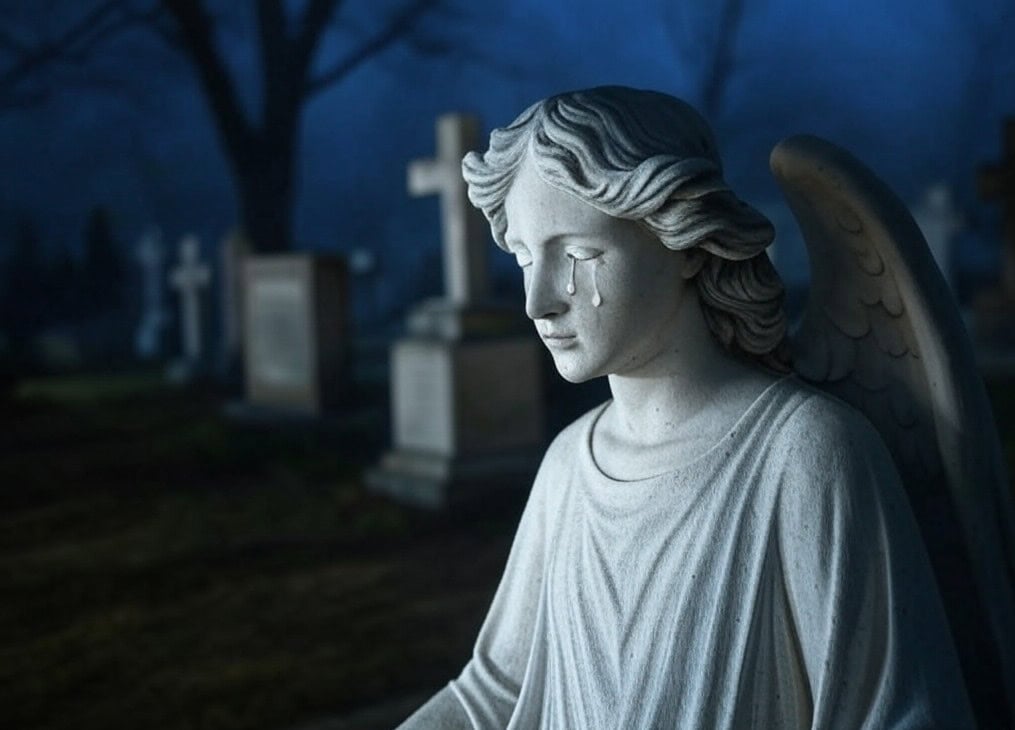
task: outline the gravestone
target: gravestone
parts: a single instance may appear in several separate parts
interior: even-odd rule
[[[146,360],[158,358],[163,355],[165,334],[170,319],[166,304],[164,272],[165,254],[161,231],[153,227],[143,235],[136,251],[136,259],[141,269],[141,313],[135,336],[135,353],[138,358]]]
[[[343,391],[348,347],[347,324],[347,276],[345,263],[341,258],[301,253],[246,257],[243,269],[244,313],[243,318],[246,409],[295,415],[318,416],[337,403]]]
[[[995,289],[979,293],[974,303],[975,324],[974,329],[978,341],[988,349],[1002,348],[1008,352],[1015,348],[1015,273],[1015,116],[1004,120],[1002,158],[1000,162],[982,167],[977,178],[981,199],[999,204],[1002,212],[1002,269],[999,284]]]
[[[408,335],[394,344],[390,358],[393,448],[367,476],[367,483],[373,489],[423,507],[444,508],[481,501],[492,492],[513,487],[527,487],[536,466],[544,432],[539,345],[517,303],[502,305],[490,301],[487,266],[488,228],[482,214],[470,205],[461,171],[461,158],[478,144],[479,124],[474,118],[450,113],[436,120],[437,158],[411,162],[407,176],[408,190],[412,196],[440,195],[445,296],[420,303],[408,316]]]
[[[348,268],[356,296],[357,322],[361,324],[370,321],[377,316],[379,309],[377,305],[378,300],[377,285],[380,271],[376,254],[368,248],[356,248],[348,252]]]
[[[947,283],[954,290],[954,278],[952,260],[952,246],[955,235],[963,229],[963,219],[955,205],[951,190],[943,183],[938,183],[929,187],[920,201],[912,210],[913,217],[921,230],[932,254]]]
[[[241,381],[242,365],[243,319],[243,262],[251,252],[251,243],[240,228],[233,228],[222,241],[220,255],[220,290],[221,334],[219,353],[219,373],[221,378],[228,383]]]
[[[193,378],[205,367],[207,330],[205,320],[204,290],[208,288],[211,278],[210,268],[200,261],[200,244],[197,236],[187,235],[181,239],[178,250],[179,264],[170,273],[170,284],[177,292],[179,300],[179,316],[181,339],[181,356],[169,367],[168,376],[175,381],[185,381]]]
[[[461,175],[461,160],[476,144],[479,133],[478,119],[460,115],[444,115],[438,119],[436,126],[437,144],[437,158],[412,161],[408,169],[407,184],[410,195],[417,197],[438,194],[440,200],[444,272],[444,290],[449,301],[464,307],[485,299],[488,293],[487,259],[486,250],[487,226],[481,213],[470,204],[467,195],[467,188]]]

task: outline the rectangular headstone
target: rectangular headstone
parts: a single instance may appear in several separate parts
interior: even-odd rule
[[[347,300],[345,265],[340,259],[306,254],[249,256],[244,263],[244,284],[245,376],[247,396],[249,404],[317,415],[339,398],[345,376]]]

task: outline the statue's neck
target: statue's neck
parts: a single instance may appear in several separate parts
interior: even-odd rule
[[[638,441],[649,443],[697,422],[718,410],[738,383],[745,381],[757,381],[761,371],[729,354],[713,341],[708,348],[692,348],[670,355],[668,364],[654,363],[653,372],[609,376],[609,384],[613,398],[612,411],[619,424]]]
[[[775,380],[773,376],[731,355],[715,340],[697,306],[692,316],[685,318],[673,346],[634,372],[610,375],[609,380],[613,401],[600,420],[593,435],[593,448],[597,462],[611,477],[634,479],[665,472],[669,466],[687,461],[708,449],[722,437],[764,389]]]

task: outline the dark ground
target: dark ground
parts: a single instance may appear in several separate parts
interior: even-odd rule
[[[374,447],[358,431],[322,433],[308,429],[254,430],[226,422],[212,396],[168,389],[151,377],[55,379],[25,383],[0,408],[0,715],[3,728],[286,728],[327,715],[369,716],[359,709],[436,689],[455,674],[467,658],[505,560],[519,507],[455,522],[410,511],[365,494],[358,481],[358,461]]]
[[[457,672],[467,658],[505,560],[521,503],[464,519],[438,518],[402,508],[364,493],[357,477],[381,447],[381,424],[355,419],[327,430],[293,427],[257,430],[225,420],[218,400],[206,392],[170,390],[153,376],[55,378],[24,382],[0,404],[0,727],[19,729],[211,728],[343,730],[388,727]],[[991,392],[1010,464],[1015,456],[1015,386],[995,384]]]

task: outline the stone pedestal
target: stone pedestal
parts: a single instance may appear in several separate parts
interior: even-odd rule
[[[540,370],[540,342],[517,319],[491,308],[463,311],[431,301],[416,310],[410,319],[410,335],[394,344],[391,357],[392,433],[394,448],[383,457],[378,467],[367,473],[367,484],[373,489],[425,508],[446,509],[479,501],[497,491],[529,488],[542,451],[544,427],[543,398]]]
[[[340,258],[306,254],[247,257],[243,265],[244,311],[243,322],[246,405],[253,409],[268,409],[317,416],[337,401],[342,391],[347,356],[346,309],[347,296],[345,264]]]

